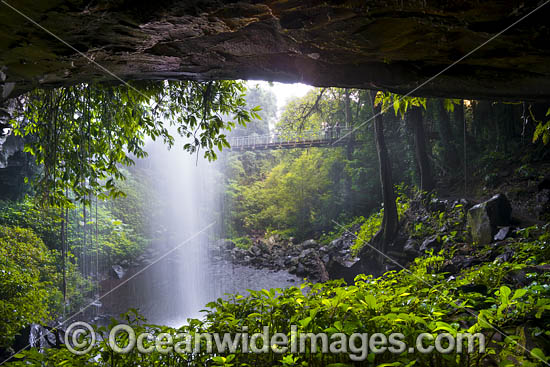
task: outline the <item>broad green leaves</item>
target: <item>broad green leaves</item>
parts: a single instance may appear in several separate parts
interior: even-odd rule
[[[339,281],[303,285],[286,289],[250,291],[248,295],[230,295],[210,303],[203,319],[189,319],[187,325],[175,330],[164,326],[145,324],[134,309],[124,317],[137,333],[142,331],[176,333],[242,333],[245,329],[248,336],[262,332],[264,326],[268,326],[269,334],[284,333],[289,343],[299,340],[299,333],[326,333],[329,338],[342,334],[402,333],[407,346],[413,346],[421,332],[435,336],[446,332],[458,338],[458,333],[484,333],[486,342],[484,352],[480,351],[478,339],[472,340],[473,353],[466,353],[470,341],[466,335],[462,340],[462,352],[454,351],[448,354],[422,353],[416,350],[399,354],[387,352],[375,353],[370,350],[363,362],[353,362],[347,353],[322,353],[307,346],[305,353],[294,353],[289,350],[281,354],[268,349],[266,353],[243,353],[239,344],[236,351],[210,354],[203,343],[198,351],[180,354],[168,354],[154,353],[142,355],[132,352],[124,355],[111,353],[105,343],[101,342],[86,359],[97,366],[138,365],[172,366],[177,365],[200,366],[204,365],[237,366],[340,366],[353,365],[396,366],[431,365],[435,359],[438,366],[476,366],[485,358],[491,358],[499,365],[513,365],[511,361],[518,361],[517,365],[533,366],[548,359],[540,345],[525,349],[528,332],[534,335],[548,334],[548,297],[547,274],[535,273],[526,287],[514,289],[514,285],[504,283],[505,277],[492,278],[498,273],[509,274],[519,267],[526,270],[525,261],[529,256],[521,251],[527,248],[542,262],[549,261],[538,239],[531,243],[521,240],[512,244],[520,256],[512,262],[491,262],[465,269],[454,278],[440,272],[435,262],[442,264],[450,259],[449,254],[418,258],[409,271],[387,272],[376,280],[371,276],[359,275],[352,286]],[[69,355],[63,347],[43,354],[30,350],[17,357],[27,359],[11,364],[17,366],[33,361],[54,365],[68,359],[72,365],[86,365],[78,356]],[[486,295],[462,292],[460,288],[471,284],[485,284],[491,291]],[[525,322],[541,312],[536,326]],[[507,338],[492,337],[497,334],[495,327],[507,333]],[[105,334],[106,328],[98,328],[98,332]],[[539,339],[530,337],[530,341],[536,344]],[[427,340],[425,346],[434,344]]]
[[[400,115],[402,119],[405,115],[405,114],[410,106],[421,106],[426,110],[426,98],[417,97],[403,96],[397,95],[390,92],[382,91],[378,91],[375,97],[374,106],[381,105],[381,111],[384,112],[391,108],[393,105],[393,109],[396,116]]]
[[[550,140],[550,120],[545,123],[542,121],[538,121],[538,124],[535,130],[533,137],[533,143],[534,143],[539,140],[539,137],[541,139],[544,145],[547,145]],[[546,113],[546,117],[550,116],[550,107]]]
[[[404,117],[409,107],[414,106],[426,108],[427,99],[425,98],[408,96],[403,96],[385,91],[377,91],[374,102],[375,106],[380,105],[383,113],[392,107],[396,116]],[[444,99],[443,101],[445,110],[449,112],[454,112],[454,106],[463,103],[458,99]]]
[[[90,85],[84,84],[52,90],[35,90],[20,98],[21,108],[20,114],[12,122],[15,134],[24,137],[26,142],[25,151],[33,156],[42,169],[35,181],[45,204],[53,206],[70,206],[75,202],[89,203],[91,196],[95,195],[102,199],[119,197],[124,194],[114,183],[125,178],[120,167],[132,165],[135,158],[144,158],[147,154],[144,149],[146,138],[161,139],[168,145],[174,145],[173,130],[188,140],[183,147],[190,152],[204,151],[204,156],[211,161],[217,158],[216,151],[229,146],[223,130],[232,128],[237,124],[244,125],[252,118],[257,118],[257,109],[246,109],[244,97],[245,88],[242,82],[231,81],[201,82],[170,82],[134,84],[132,88],[125,86]],[[69,191],[75,196],[69,197]]]

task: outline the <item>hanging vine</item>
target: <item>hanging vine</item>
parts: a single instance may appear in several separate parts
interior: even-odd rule
[[[185,82],[164,82],[136,84],[132,87],[85,84],[51,90],[35,90],[19,98],[22,113],[11,121],[15,134],[24,137],[26,142],[25,151],[34,156],[37,164],[43,168],[34,180],[42,203],[58,207],[69,207],[78,201],[90,206],[90,195],[96,195],[100,199],[113,198],[123,195],[115,182],[125,179],[120,167],[134,164],[133,159],[147,156],[144,148],[146,137],[163,139],[170,147],[175,142],[168,129],[173,125],[178,134],[189,139],[183,148],[192,153],[204,148],[204,156],[211,161],[217,158],[216,151],[230,146],[222,130],[231,128],[238,124],[243,125],[252,118],[260,118],[257,114],[258,108],[247,109],[244,97],[245,86],[242,82],[231,81],[201,82],[189,81]],[[65,193],[66,188],[74,195],[69,198]]]

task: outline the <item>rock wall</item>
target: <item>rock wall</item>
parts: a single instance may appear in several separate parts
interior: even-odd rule
[[[375,1],[248,1],[226,2],[210,0],[162,0],[153,2],[121,0],[54,0],[13,0],[0,3],[0,91],[4,99],[38,86],[55,86],[87,81],[120,81],[90,61],[95,61],[122,79],[260,79],[287,82],[302,82],[314,85],[383,89],[405,94],[536,8],[537,2],[507,1],[443,1],[439,0]],[[544,7],[417,91],[418,95],[455,97],[546,100],[550,97],[550,29],[547,24],[550,13],[549,5]],[[69,44],[71,48],[44,30],[45,29]]]

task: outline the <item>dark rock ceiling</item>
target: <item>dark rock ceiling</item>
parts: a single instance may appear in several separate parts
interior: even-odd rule
[[[184,1],[168,0],[145,1],[115,0],[5,0],[10,4],[82,52],[88,57],[124,79],[259,79],[286,82],[301,82],[317,86],[330,86],[387,89],[404,95],[543,3],[536,1],[443,1],[435,0],[413,1],[299,1],[295,0],[230,2],[207,0]],[[476,98],[550,100],[550,3],[416,91],[415,95]],[[55,86],[87,81],[114,81],[113,77],[11,9],[2,1],[0,5],[0,75],[4,93],[14,95],[38,86]]]

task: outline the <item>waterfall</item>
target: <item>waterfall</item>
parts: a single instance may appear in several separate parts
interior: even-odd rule
[[[149,259],[145,270],[115,292],[114,297],[121,297],[121,302],[127,307],[136,307],[150,322],[178,326],[184,323],[188,317],[200,317],[199,311],[214,297],[213,281],[208,270],[208,244],[216,239],[220,224],[218,216],[219,210],[219,194],[215,177],[217,173],[214,166],[197,155],[192,155],[182,149],[182,143],[177,144],[170,150],[161,142],[148,143],[147,149],[149,157],[139,165],[147,171],[153,193],[146,204],[149,209],[149,230],[154,240],[147,252]]]
[[[144,268],[130,270],[125,276],[129,281],[106,297],[105,302],[112,313],[115,308],[119,314],[135,307],[151,323],[168,325],[177,327],[185,324],[188,318],[201,318],[206,304],[228,293],[246,293],[246,289],[257,289],[295,285],[298,279],[286,272],[277,272],[234,265],[227,259],[215,259],[209,251],[210,246],[223,237],[222,231],[224,162],[227,157],[222,155],[216,162],[209,162],[202,158],[202,153],[190,154],[182,149],[183,143],[176,143],[170,151],[162,142],[154,142],[147,145],[148,158],[138,162],[139,169],[146,172],[152,192],[147,202],[150,234],[154,239],[150,249],[146,250],[148,261]]]

